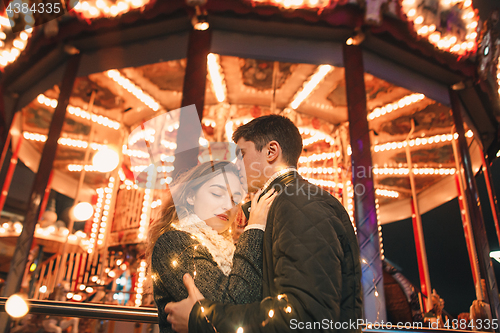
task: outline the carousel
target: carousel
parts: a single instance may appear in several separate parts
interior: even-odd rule
[[[297,169],[302,176],[342,201],[357,233],[362,259],[365,318],[372,321],[388,320],[391,302],[383,290],[397,285],[415,319],[434,308],[421,215],[458,197],[477,299],[490,305],[492,318],[500,318],[500,305],[474,175],[484,173],[497,232],[500,240],[495,193],[491,186],[490,163],[500,155],[499,121],[500,41],[494,27],[499,18],[497,11],[482,21],[471,0],[185,0],[165,1],[143,0],[84,0],[63,3],[61,14],[41,14],[30,10],[17,12],[8,6],[0,18],[0,57],[2,102],[3,186],[0,198],[2,221],[0,228],[0,270],[5,276],[4,297],[21,291],[34,299],[47,299],[59,293],[63,300],[137,306],[155,306],[147,286],[144,246],[150,223],[158,216],[170,183],[179,172],[206,160],[226,159],[234,153],[226,146],[236,128],[261,115],[280,114],[292,119],[303,136],[303,152]],[[382,225],[412,217],[421,285],[414,286],[384,263]],[[11,180],[19,160],[36,175],[33,187],[23,189],[30,194],[24,216],[9,214],[9,190],[20,186]],[[56,214],[53,191],[73,201],[65,218]],[[10,4],[22,6],[32,1],[15,0]],[[197,153],[177,158],[189,148]],[[245,227],[243,221],[235,221],[235,229]],[[195,141],[186,138],[197,132]]]

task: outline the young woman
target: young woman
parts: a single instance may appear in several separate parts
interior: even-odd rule
[[[155,301],[158,309],[160,332],[173,332],[164,312],[164,308],[167,302],[184,300],[188,295],[183,283],[184,273],[190,273],[200,291],[207,299],[227,303],[242,304],[261,300],[262,262],[262,241],[269,208],[276,195],[271,191],[267,193],[258,201],[259,191],[253,196],[251,213],[247,226],[234,246],[229,230],[233,217],[243,196],[238,170],[235,165],[229,162],[208,162],[197,166],[177,178],[171,186],[171,201],[164,206],[162,217],[152,225],[149,232],[148,249]]]

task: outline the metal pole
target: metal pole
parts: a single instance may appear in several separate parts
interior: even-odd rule
[[[492,314],[492,319],[500,319],[500,305],[496,280],[491,260],[489,256],[490,250],[481,210],[479,197],[472,167],[472,163],[465,135],[463,121],[461,113],[462,109],[460,98],[457,91],[450,89],[449,92],[452,109],[452,113],[458,136],[458,145],[465,182],[465,192],[467,201],[470,205],[472,231],[474,236],[478,258],[481,280],[484,279],[487,291],[485,295],[485,302],[490,303]],[[496,331],[500,332],[498,327]]]
[[[39,214],[41,204],[53,165],[57,148],[57,142],[61,133],[67,108],[80,62],[80,55],[76,54],[71,56],[68,60],[65,72],[60,87],[60,93],[58,103],[53,115],[47,140],[44,146],[37,174],[36,175],[28,204],[28,208],[25,216],[23,229],[21,234],[18,239],[14,255],[12,259],[11,266],[3,292],[3,296],[9,296],[19,291],[28,256],[30,250],[34,235],[35,228]],[[9,317],[5,314],[0,314],[0,332],[8,332],[9,324]]]
[[[9,131],[8,131],[4,146],[3,145],[2,153],[0,159],[0,171],[3,167],[3,166],[7,152],[8,152],[10,143],[12,139],[12,136],[11,131],[15,125],[16,123],[17,117],[19,117],[19,113],[15,113],[13,117]]]
[[[482,291],[478,260],[476,250],[472,228],[469,208],[470,204],[466,199],[464,181],[460,166],[460,161],[458,153],[457,141],[452,139],[452,145],[456,167],[456,171],[455,176],[457,181],[458,197],[461,213],[465,239],[470,261],[474,284],[475,286],[476,296],[478,300],[484,300],[484,296]],[[456,131],[453,125],[452,134]]]
[[[23,138],[20,136],[17,143],[16,147],[10,160],[10,162],[5,179],[0,196],[0,212],[2,211],[6,200],[11,183],[17,164],[18,160],[18,156]]]
[[[350,141],[352,152],[351,156],[352,172],[352,184],[354,192],[354,212],[361,258],[366,262],[367,267],[363,267],[364,317],[370,322],[386,320],[385,298],[377,214],[376,210],[374,185],[371,172],[372,168],[371,147],[369,128],[367,117],[366,94],[364,75],[363,57],[361,48],[356,45],[343,45],[343,55],[345,70],[346,93],[348,110]]]
[[[425,307],[426,312],[432,310],[431,288],[428,264],[425,246],[421,216],[419,210],[417,194],[414,176],[412,169],[412,162],[409,141],[414,131],[415,127],[413,118],[411,121],[411,129],[406,139],[406,153],[412,197],[412,216],[414,233],[420,277],[421,289],[422,293],[426,296]]]
[[[482,149],[482,145],[478,139],[477,141],[481,148],[482,168],[483,173],[487,189],[490,205],[491,210],[495,226],[496,234],[500,245],[500,233],[499,216],[500,214],[497,201],[496,195],[494,189],[491,184],[492,184],[492,179],[490,169],[488,164],[486,160]]]
[[[79,181],[76,190],[74,202],[73,207],[79,203],[79,198],[82,186],[85,178],[86,172],[85,167],[89,158],[91,149],[91,145],[93,141],[94,135],[94,122],[90,119],[90,132],[87,146],[85,152],[82,169],[80,175]],[[63,257],[60,263],[56,269],[57,270],[55,282],[55,286],[59,281],[61,267],[65,267],[66,263],[66,258],[65,254],[67,249],[69,236],[72,232],[74,224],[73,214],[69,214],[69,221],[68,228],[69,232],[66,238],[62,249],[62,253]],[[91,119],[92,119],[94,102],[95,100],[96,91],[92,90],[87,112],[89,113]]]

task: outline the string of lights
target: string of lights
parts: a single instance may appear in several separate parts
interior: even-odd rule
[[[408,143],[405,141],[394,142],[390,142],[382,144],[375,145],[373,148],[374,152],[379,152],[392,150],[405,148],[408,144],[411,147],[424,145],[450,142],[455,139],[458,139],[458,132],[453,134],[447,134],[435,135],[431,137],[425,137],[413,139],[409,140]],[[469,138],[473,137],[473,132],[470,130],[468,130],[465,135],[468,139]]]
[[[105,74],[112,79],[142,102],[154,111],[158,111],[160,108],[160,104],[151,96],[145,92],[139,87],[127,78],[122,75],[118,70],[108,70]]]
[[[58,139],[58,144],[74,148],[80,148],[85,149],[88,145],[87,141],[80,140],[64,137]],[[46,142],[47,136],[42,134],[26,132],[23,132],[23,137],[27,140],[41,142]],[[107,147],[107,145],[96,143],[95,142],[90,145],[93,150],[99,150]]]
[[[393,198],[397,198],[399,197],[399,193],[396,191],[384,189],[375,189],[375,193],[376,195],[388,197]],[[377,198],[376,201],[378,200]]]
[[[459,11],[458,15],[462,19],[466,29],[465,36],[458,34],[453,30],[438,31],[435,24],[429,21],[429,17],[422,6],[420,6],[418,1],[414,0],[404,0],[402,3],[402,9],[408,19],[413,22],[415,29],[420,36],[425,37],[435,46],[440,49],[445,50],[460,55],[475,52],[477,45],[476,41],[478,24],[479,17],[475,13],[471,0],[440,0],[437,4],[442,12],[453,8]],[[461,3],[460,8],[454,5]]]
[[[145,260],[141,260],[140,265],[138,269],[138,277],[136,285],[134,289],[136,293],[135,297],[136,297],[135,301],[135,305],[138,307],[142,305],[142,301],[143,291],[144,293],[143,285],[146,280],[147,279],[145,274],[146,268],[146,262]]]
[[[413,173],[416,175],[451,175],[455,174],[456,170],[455,168],[412,168]],[[405,176],[409,174],[409,168],[389,168],[385,167],[383,168],[373,168],[373,174],[378,175],[388,175]]]
[[[418,102],[424,99],[425,95],[417,93],[408,95],[398,100],[397,102],[389,103],[381,107],[375,108],[372,112],[368,114],[368,119],[371,120],[390,113],[397,110],[413,104]]]
[[[292,102],[290,103],[290,107],[295,110],[299,107],[302,102],[308,97],[317,86],[326,76],[326,75],[332,71],[334,67],[330,65],[319,65],[314,74],[310,76],[306,82],[304,82],[302,90],[295,95]]]

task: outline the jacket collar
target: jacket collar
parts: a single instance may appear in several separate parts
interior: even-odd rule
[[[297,169],[294,167],[290,167],[283,169],[273,174],[266,182],[262,188],[262,192],[264,193],[272,187],[278,183],[286,186],[287,185],[294,179],[299,176],[298,173]]]

